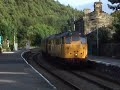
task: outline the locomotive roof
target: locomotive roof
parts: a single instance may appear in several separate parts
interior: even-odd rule
[[[86,37],[83,35],[81,35],[81,33],[75,31],[73,32],[67,32],[56,34],[50,36],[45,39],[49,39],[60,38],[62,37],[69,36],[75,35],[73,36],[78,35],[80,35],[82,37]]]

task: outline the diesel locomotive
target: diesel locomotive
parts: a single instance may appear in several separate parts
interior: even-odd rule
[[[42,41],[42,54],[48,56],[60,58],[59,60],[62,60],[73,63],[76,62],[82,62],[86,61],[88,50],[87,44],[87,40],[85,36],[80,34],[79,32],[67,32],[63,33],[52,35],[43,40]]]

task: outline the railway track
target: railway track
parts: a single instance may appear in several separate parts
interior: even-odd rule
[[[82,78],[88,81],[89,82],[94,84],[102,88],[104,89],[102,90],[120,90],[120,85],[117,84],[113,82],[110,82],[112,81],[104,78],[101,78],[95,76],[97,75],[94,76],[93,74],[89,74],[85,72],[80,72],[82,71],[77,72],[73,71],[69,71],[69,73],[71,73],[79,78]]]
[[[91,70],[91,71],[87,69],[87,70],[81,72],[84,72],[92,75],[107,81],[112,82],[118,85],[120,85],[120,81],[115,78],[111,76],[107,75],[95,70]]]
[[[105,78],[90,72],[91,71],[86,72],[88,71],[83,71],[79,70],[81,71],[68,70],[68,69],[63,71],[62,69],[62,71],[58,69],[57,69],[54,67],[51,68],[54,70],[52,70],[48,67],[44,65],[46,64],[42,64],[38,61],[40,60],[37,60],[39,55],[38,54],[33,56],[33,60],[37,63],[38,66],[39,64],[39,67],[45,70],[51,74],[51,75],[55,77],[61,81],[65,84],[72,88],[74,90],[120,90],[120,86],[119,83],[114,82],[110,79],[106,78],[105,80]],[[61,73],[65,73],[63,74],[67,73],[66,75],[69,77],[74,77],[76,82],[82,82],[82,80],[88,81],[87,82],[86,87],[90,85],[88,84],[94,84],[94,85],[90,87],[95,87],[90,89],[88,88],[89,89],[84,89],[84,87],[81,87],[80,84],[76,84],[73,80],[73,83],[69,78],[68,80],[66,76],[66,79],[64,74],[63,76]]]
[[[36,56],[33,57],[33,58],[40,67],[41,68],[48,72],[53,76],[57,78],[61,81],[63,82],[70,87],[74,89],[72,90],[83,90],[81,88],[73,84],[68,81],[66,81],[66,80],[55,73],[51,71],[43,65],[38,62],[34,59],[36,59]]]

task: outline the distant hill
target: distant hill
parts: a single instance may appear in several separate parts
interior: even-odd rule
[[[26,39],[29,39],[34,43],[36,35],[40,37],[41,38],[43,38],[51,34],[53,34],[62,30],[64,25],[67,25],[67,20],[71,18],[75,15],[76,17],[77,18],[83,15],[83,14],[81,11],[75,10],[69,6],[65,6],[61,4],[57,1],[51,0],[0,0],[0,31],[4,39],[8,38],[10,41],[11,39],[11,43],[13,43],[13,32],[15,32],[15,33],[18,38],[18,42],[21,43],[25,42]]]

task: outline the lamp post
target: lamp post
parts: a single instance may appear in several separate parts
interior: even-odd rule
[[[97,26],[97,57],[99,54],[99,35],[98,28],[98,24]]]
[[[99,18],[97,16],[96,21],[97,19],[96,25],[97,23],[96,27],[97,33],[97,57],[99,54],[99,33],[98,28],[99,30],[98,26],[99,22]]]
[[[74,20],[73,23],[74,21],[73,31],[75,31],[75,14],[74,16]]]
[[[13,40],[14,46],[14,50],[16,50],[15,45],[15,39],[16,41],[15,34],[15,29],[14,32],[14,36],[13,34],[14,38],[13,37],[14,42]]]

